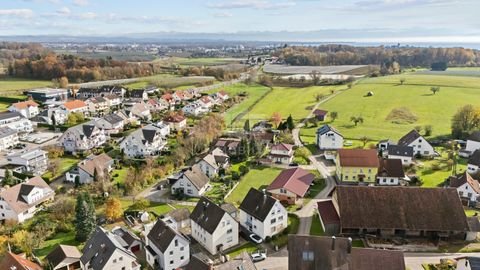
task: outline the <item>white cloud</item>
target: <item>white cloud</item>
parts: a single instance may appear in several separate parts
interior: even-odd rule
[[[67,7],[63,7],[59,9],[55,12],[60,15],[67,16],[71,14],[71,10]]]
[[[34,12],[30,9],[0,9],[0,16],[12,16],[25,18],[29,18],[33,16]]]
[[[86,20],[93,19],[97,18],[97,14],[93,12],[88,12],[80,14],[77,17],[80,19],[84,19]]]
[[[211,8],[222,9],[239,9],[243,8],[262,9],[262,10],[267,9],[279,9],[291,7],[296,5],[296,3],[292,1],[280,2],[275,1],[259,0],[237,0],[233,1],[228,1],[212,3],[206,5]]]
[[[85,6],[89,4],[89,0],[73,0],[74,5],[81,6]]]
[[[215,13],[212,15],[219,18],[223,18],[232,17],[233,15],[233,14],[229,12],[217,12],[219,13]]]

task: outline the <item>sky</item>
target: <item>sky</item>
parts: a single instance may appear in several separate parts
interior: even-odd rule
[[[229,0],[56,0],[0,0],[0,36],[23,35],[121,36],[133,33],[176,32],[195,33],[226,33],[249,32],[300,32],[317,31],[318,40],[397,41],[480,42],[480,19],[478,15],[480,8],[480,0]]]

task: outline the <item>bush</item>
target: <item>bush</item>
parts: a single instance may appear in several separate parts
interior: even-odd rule
[[[232,180],[236,181],[240,180],[240,175],[237,171],[233,171],[231,172],[232,178]]]
[[[243,165],[242,164],[239,168],[240,174],[242,176],[246,175],[249,171],[249,168],[247,166]]]

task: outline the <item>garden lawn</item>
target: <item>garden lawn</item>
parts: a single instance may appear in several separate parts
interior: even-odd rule
[[[50,81],[33,80],[16,78],[3,78],[1,79],[0,80],[0,95],[2,96],[19,95],[17,94],[21,91],[19,90],[25,90],[35,88],[46,87],[51,86],[52,82]]]
[[[260,190],[267,187],[280,173],[281,171],[280,169],[265,167],[257,167],[251,169],[246,175],[241,178],[240,182],[232,192],[224,201],[229,202],[239,206],[248,192],[252,187]]]
[[[321,108],[330,111],[338,111],[338,117],[332,124],[348,139],[365,136],[377,140],[388,138],[397,140],[416,126],[433,125],[433,136],[450,134],[450,120],[454,113],[462,106],[468,104],[478,104],[480,100],[480,78],[463,76],[421,75],[410,73],[406,74],[366,79],[361,80],[350,89],[323,104]],[[406,107],[419,118],[413,124],[395,124],[385,119],[391,110],[400,107]],[[365,120],[356,127],[350,121],[351,116],[362,116]],[[301,133],[313,137],[316,129],[306,129]],[[440,86],[440,91],[435,95],[429,90],[433,86]],[[370,97],[364,97],[370,91],[375,94]],[[399,83],[401,78],[405,79],[404,86]]]
[[[250,242],[246,242],[245,244],[241,245],[241,246],[231,250],[232,251],[226,251],[228,252],[227,255],[229,255],[230,259],[233,259],[239,255],[244,251],[250,254],[258,250],[258,249],[262,247],[259,245],[255,245],[254,243]]]
[[[53,176],[51,172],[46,172],[42,177],[52,180],[64,174],[68,171],[79,162],[81,160],[73,157],[60,157],[60,162],[59,167],[56,174],[54,175]]]
[[[442,148],[436,148],[436,151],[442,155],[432,160],[420,160],[421,165],[417,168],[417,174],[420,178],[422,182],[422,187],[434,187],[443,186],[443,184],[448,177],[452,175],[451,171],[446,164],[447,164],[448,156],[447,152]],[[464,172],[466,169],[466,161],[463,159],[459,159],[457,166],[457,173]]]
[[[7,111],[8,107],[12,104],[1,102],[0,102],[0,112]]]
[[[317,94],[329,95],[332,89],[338,90],[346,86],[312,86],[314,87],[298,88],[275,87],[268,95],[255,105],[249,113],[242,117],[241,123],[247,119],[249,119],[253,122],[257,122],[261,120],[269,120],[274,112],[279,112],[284,120],[291,114],[295,122],[298,122],[309,115],[313,107],[317,102],[315,96]]]
[[[475,209],[468,208],[464,208],[465,213],[467,216],[468,217],[475,216],[476,213],[479,217],[480,215],[480,211],[479,211]]]
[[[70,245],[79,247],[81,243],[75,240],[75,230],[71,230],[73,231],[67,233],[61,232],[62,233],[57,233],[52,239],[44,241],[40,247],[40,248],[34,250],[34,254],[42,259],[52,251],[57,245],[61,244],[66,245]]]
[[[119,184],[123,186],[126,180],[128,172],[128,167],[122,167],[121,169],[117,169],[113,170],[111,175],[113,175],[113,183],[115,184]],[[115,175],[118,174],[118,175],[116,178]]]
[[[310,229],[310,235],[319,236],[323,236],[325,233],[321,225],[320,218],[319,220],[318,214],[316,214],[312,217],[312,221]]]

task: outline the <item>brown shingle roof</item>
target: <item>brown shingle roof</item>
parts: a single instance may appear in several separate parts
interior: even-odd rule
[[[184,121],[186,119],[183,115],[177,114],[172,115],[168,116],[163,119],[165,122],[169,122],[178,123]]]
[[[361,248],[351,248],[348,238],[335,238],[315,236],[299,235],[289,235],[288,240],[289,264],[288,270],[383,270],[405,270],[403,251],[380,250]],[[304,255],[312,260],[305,260]]]
[[[0,269],[11,270],[9,269],[24,270],[42,270],[43,268],[36,264],[26,259],[19,255],[14,254],[10,252],[8,252],[0,263]]]
[[[97,173],[103,173],[103,172],[108,164],[114,160],[111,157],[104,153],[101,154],[90,159],[86,160],[77,166],[92,176],[94,175],[95,168],[97,169]]]
[[[40,105],[35,102],[36,101],[30,100],[26,100],[28,101],[18,102],[13,104],[13,106],[17,109],[24,109],[28,107],[37,107]]]
[[[200,165],[194,165],[193,167],[189,169],[184,172],[184,176],[189,179],[192,184],[199,190],[205,186],[209,182],[209,178],[202,172],[199,166]]]
[[[270,148],[273,150],[285,151],[289,151],[292,150],[293,146],[293,145],[283,143],[279,143],[279,144],[274,145]]]
[[[45,259],[51,266],[56,267],[63,263],[63,265],[69,265],[74,263],[80,261],[81,254],[79,250],[74,246],[62,245],[58,245],[55,249],[46,256]]]
[[[63,104],[65,108],[69,109],[67,110],[72,110],[80,108],[87,106],[84,101],[80,100],[72,100],[74,101],[70,101],[66,102]]]
[[[30,179],[23,183],[21,183],[7,189],[1,191],[0,196],[17,214],[23,212],[31,207],[51,198],[54,196],[54,192],[46,182],[41,178],[41,177],[37,176]],[[24,193],[29,190],[31,191],[34,187],[38,187],[47,190],[50,194],[42,199],[43,200],[36,201],[31,205],[27,204],[20,195],[28,195]]]
[[[322,220],[325,224],[338,224],[340,223],[340,219],[336,210],[331,200],[327,200],[325,201],[321,201],[317,203],[317,208]]]
[[[328,111],[319,109],[316,109],[313,113],[314,115],[319,116],[324,116],[328,114]]]
[[[456,189],[450,188],[430,188],[408,187],[373,187],[351,186],[338,186],[336,190],[339,214],[342,228],[349,228],[354,229],[361,228],[384,229],[423,230],[430,231],[467,231],[468,229],[465,213]]]
[[[338,152],[340,165],[343,167],[370,167],[379,168],[379,161],[377,151],[374,149],[339,149]]]
[[[385,177],[393,177],[404,178],[405,176],[404,170],[403,168],[402,161],[399,159],[380,159],[380,165],[378,169],[378,176]]]
[[[266,190],[272,190],[282,188],[294,193],[301,197],[305,195],[309,188],[315,177],[314,175],[305,170],[301,168],[293,168],[289,169],[283,170],[269,186]]]

